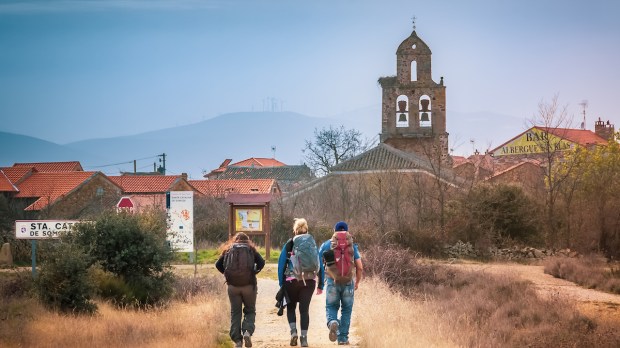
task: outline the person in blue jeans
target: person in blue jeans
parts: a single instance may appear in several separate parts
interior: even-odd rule
[[[349,330],[354,300],[354,292],[357,290],[362,279],[363,271],[363,265],[357,244],[353,244],[353,257],[355,269],[355,277],[345,284],[338,284],[325,270],[325,263],[321,262],[320,278],[319,283],[326,282],[325,292],[326,296],[326,311],[327,325],[329,329],[329,338],[331,342],[338,340],[339,345],[349,345]],[[324,260],[324,254],[331,249],[332,240],[328,239],[319,247],[319,256],[320,260]],[[348,225],[343,220],[334,225],[334,232],[348,232]],[[338,315],[339,310],[342,312],[339,320]],[[322,276],[326,276],[324,280]]]

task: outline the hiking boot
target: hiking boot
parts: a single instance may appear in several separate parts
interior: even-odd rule
[[[251,337],[251,333],[250,335],[249,331],[245,331],[244,336],[243,334],[243,339],[245,343],[245,347],[252,347]]]
[[[338,345],[348,345],[350,344],[349,341],[342,341],[338,342]]]
[[[329,324],[329,340],[333,342],[337,340],[339,325],[339,324],[336,320],[332,320]]]
[[[292,335],[291,333],[290,346],[297,346],[297,343],[298,337],[297,333],[293,333]]]
[[[308,347],[307,336],[300,336],[300,343],[301,347]]]
[[[242,348],[243,346],[243,342],[241,341],[236,341],[234,347],[237,348]]]

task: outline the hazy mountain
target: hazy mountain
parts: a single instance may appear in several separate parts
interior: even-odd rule
[[[11,166],[17,162],[36,162],[59,161],[69,161],[91,159],[89,160],[97,159],[96,155],[87,153],[81,149],[75,149],[36,138],[24,135],[4,132],[0,132],[0,166]]]
[[[337,125],[338,121],[326,118],[314,118],[292,112],[243,112],[226,114],[194,124],[165,129],[129,136],[101,139],[94,139],[65,144],[70,149],[80,149],[104,157],[116,159],[110,163],[115,163],[139,159],[137,166],[138,171],[153,171],[153,163],[157,160],[157,167],[162,163],[154,156],[165,153],[167,173],[172,174],[188,173],[194,179],[201,178],[203,171],[210,171],[216,168],[227,158],[238,161],[251,157],[273,157],[287,164],[301,164],[303,160],[302,151],[306,139],[312,139],[315,128],[321,128],[331,124]],[[106,172],[133,171],[133,163],[107,167]]]
[[[108,174],[116,175],[123,171],[132,172],[134,159],[138,171],[147,172],[162,164],[160,154],[166,153],[166,168],[168,174],[188,173],[192,179],[201,179],[203,171],[211,171],[227,158],[238,161],[251,157],[273,157],[285,163],[293,165],[303,163],[303,150],[306,140],[313,140],[315,128],[344,125],[348,129],[358,129],[364,136],[377,142],[381,124],[380,104],[376,104],[328,118],[309,117],[295,112],[243,112],[226,114],[194,124],[170,128],[128,136],[87,140],[60,145],[32,137],[8,133],[0,133],[0,166],[9,166],[16,162],[60,161],[79,160],[85,170],[98,170]],[[449,112],[447,123],[451,147],[456,155],[470,155],[475,147],[482,151],[489,147],[496,147],[524,130],[523,120],[508,116],[484,112],[474,113]]]

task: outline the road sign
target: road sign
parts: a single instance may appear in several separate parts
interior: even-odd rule
[[[131,212],[135,211],[134,210],[135,206],[133,202],[130,197],[122,197],[117,204],[117,209],[118,211],[125,210]]]

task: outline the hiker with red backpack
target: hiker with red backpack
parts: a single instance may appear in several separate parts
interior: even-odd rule
[[[322,261],[320,274],[326,276],[326,309],[327,325],[329,329],[329,339],[333,342],[338,340],[338,345],[349,345],[349,330],[354,300],[354,292],[357,290],[363,274],[363,266],[357,244],[354,244],[346,222],[341,221],[335,224],[332,238],[324,242],[319,249],[319,256]],[[338,319],[339,308],[342,316]]]
[[[299,339],[301,347],[308,347],[309,307],[317,283],[316,278],[324,278],[319,273],[321,269],[320,265],[317,245],[312,235],[308,234],[308,224],[304,218],[295,219],[293,229],[294,237],[288,240],[283,247],[278,263],[278,275],[279,283],[284,294],[283,298],[286,303],[287,318],[291,334],[290,345],[295,347]],[[296,308],[299,303],[300,325],[301,332],[299,336],[297,329]],[[323,286],[321,282],[315,294],[319,295],[322,293]]]
[[[226,281],[228,285],[228,295],[231,307],[231,321],[229,334],[236,347],[242,347],[245,340],[245,347],[252,347],[251,337],[255,330],[256,305],[257,291],[257,283],[256,274],[260,272],[265,265],[265,261],[249,238],[244,232],[239,232],[220,248],[222,252],[215,265],[218,270],[225,275]]]

